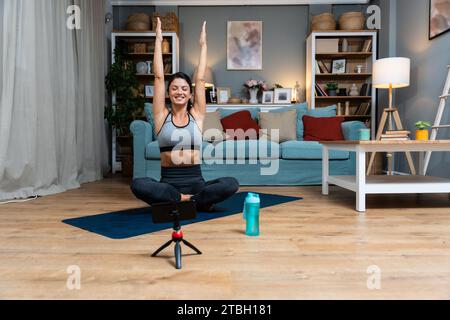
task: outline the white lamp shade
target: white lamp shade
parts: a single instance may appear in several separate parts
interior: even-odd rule
[[[214,81],[214,76],[211,68],[209,67],[207,67],[205,71],[204,80],[205,78],[205,87],[214,87],[215,79]],[[194,73],[192,77],[192,80],[194,83],[195,86],[195,81],[197,74],[197,66],[194,71]]]
[[[410,84],[410,59],[406,58],[388,58],[377,60],[374,65],[373,72],[373,87],[381,89],[388,89],[392,84],[392,88],[399,88],[408,87]]]

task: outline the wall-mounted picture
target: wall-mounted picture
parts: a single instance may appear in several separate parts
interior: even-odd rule
[[[154,86],[150,85],[146,85],[145,88],[145,97],[153,97],[154,95]]]
[[[262,70],[262,21],[228,21],[227,32],[227,70]]]
[[[274,103],[277,104],[284,104],[291,103],[292,93],[292,89],[290,88],[276,88],[274,92]]]
[[[429,38],[432,39],[449,31],[450,31],[450,0],[430,0],[430,11],[429,16],[430,20],[429,25]]]
[[[274,101],[274,91],[263,91],[262,99],[262,103],[265,104],[272,104]]]
[[[335,74],[342,74],[346,73],[346,59],[337,59],[332,61],[332,73]]]
[[[226,88],[220,87],[218,88],[217,89],[217,103],[220,104],[227,104],[231,96],[231,90],[230,88]]]

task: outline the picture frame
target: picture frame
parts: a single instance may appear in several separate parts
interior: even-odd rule
[[[274,102],[274,91],[263,91],[262,96],[262,104],[273,104]]]
[[[333,59],[332,62],[332,74],[345,74],[346,72],[347,63],[347,59]]]
[[[227,70],[262,70],[262,31],[263,21],[228,21],[227,26]]]
[[[450,0],[429,0],[429,41],[444,34],[450,31]]]
[[[150,85],[146,85],[145,88],[145,97],[148,98],[152,98],[154,95],[154,86]]]
[[[216,89],[217,93],[217,103],[220,104],[224,104],[228,103],[228,102],[231,97],[231,88],[223,87],[219,87]]]
[[[291,103],[292,95],[292,88],[276,88],[274,91],[274,103],[277,104],[289,104]]]

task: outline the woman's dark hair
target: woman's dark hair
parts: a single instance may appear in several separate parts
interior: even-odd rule
[[[170,86],[172,82],[176,79],[182,79],[186,81],[188,83],[191,94],[192,92],[192,82],[190,77],[186,74],[182,72],[178,72],[172,75],[171,75],[168,81],[167,89],[168,95],[170,92]],[[188,110],[189,110],[193,107],[192,102],[193,101],[189,100],[188,105]]]

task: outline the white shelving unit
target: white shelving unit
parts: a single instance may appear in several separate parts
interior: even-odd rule
[[[366,115],[342,115],[346,121],[355,120],[370,121],[371,125],[372,137],[375,137],[375,127],[377,103],[376,96],[376,91],[373,87],[370,91],[370,95],[353,97],[349,96],[335,96],[317,97],[315,93],[315,87],[316,83],[321,84],[323,88],[326,82],[337,82],[340,88],[344,88],[348,89],[353,83],[357,84],[359,90],[362,83],[372,83],[372,71],[373,65],[377,59],[377,31],[367,30],[360,31],[322,31],[312,32],[307,39],[307,57],[306,92],[309,108],[314,109],[329,105],[341,103],[344,106],[346,101],[349,101],[353,111],[357,105],[363,102],[371,102],[370,114]],[[347,71],[343,74],[324,73],[316,74],[316,60],[326,61],[329,67],[333,59],[346,59],[347,63]],[[321,39],[337,39],[341,45],[344,38],[348,43],[348,51],[341,52],[342,45],[338,46],[339,51],[334,50],[331,52],[318,52],[317,47],[317,42]],[[368,38],[372,41],[371,49],[367,52],[362,52],[360,48]],[[364,69],[363,73],[357,73],[353,70],[356,65],[363,65]]]
[[[120,41],[143,42],[149,42],[157,36],[155,32],[116,31],[115,31],[111,34],[111,47],[112,63],[115,62],[114,52]],[[170,54],[164,56],[170,56],[172,66],[170,75],[179,71],[179,41],[177,33],[173,32],[163,32],[163,38],[169,39],[171,50]],[[112,174],[122,170],[121,163],[117,158],[118,154],[117,155],[116,133],[113,129],[112,136]],[[129,54],[130,59],[136,62],[141,61],[153,61],[153,52],[147,52],[149,53]],[[153,74],[147,74],[145,75],[137,75],[142,83],[149,84],[153,82],[152,78]],[[116,97],[113,93],[112,100],[113,106],[116,102]]]

